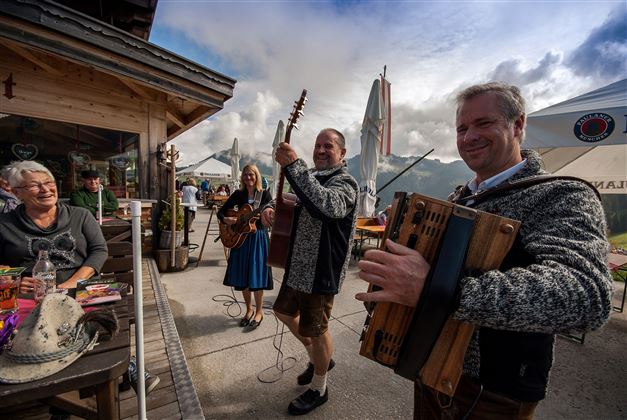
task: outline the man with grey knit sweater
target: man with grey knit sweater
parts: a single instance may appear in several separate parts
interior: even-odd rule
[[[275,154],[275,159],[280,165],[298,201],[294,214],[291,242],[281,288],[273,305],[274,313],[304,346],[310,359],[307,369],[297,378],[298,385],[309,385],[308,389],[288,405],[288,412],[293,415],[304,415],[328,401],[327,372],[334,367],[332,337],[328,329],[335,295],[340,291],[349,261],[355,222],[358,191],[357,181],[348,173],[344,159],[346,153],[345,138],[337,129],[325,128],[317,135],[313,151],[314,168],[308,168],[289,143],[280,143]],[[273,208],[266,208],[261,217],[266,225],[273,224],[275,215]]]
[[[451,195],[451,201],[491,213],[521,221],[521,228],[512,248],[499,269],[465,276],[459,280],[457,306],[451,315],[456,319],[471,322],[476,328],[464,361],[463,374],[453,398],[447,400],[416,380],[415,419],[455,418],[531,419],[538,402],[545,397],[552,363],[554,334],[575,331],[585,332],[601,327],[607,320],[611,310],[612,280],[607,265],[608,244],[603,209],[595,190],[582,180],[556,178],[547,180],[533,177],[545,174],[540,156],[533,151],[522,149],[526,118],[524,101],[517,87],[498,83],[470,86],[457,96],[457,145],[460,156],[475,173],[475,177]],[[420,253],[388,240],[387,251],[369,250],[359,264],[361,278],[383,289],[374,293],[358,293],[355,298],[364,301],[388,301],[416,307],[430,267]],[[533,181],[520,187],[514,187],[519,180]],[[498,187],[498,192],[484,193]]]

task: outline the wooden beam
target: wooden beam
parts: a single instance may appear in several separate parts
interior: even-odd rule
[[[56,76],[63,76],[63,73],[57,70],[43,61],[36,57],[29,51],[10,42],[5,42],[5,47],[11,50],[23,58],[41,68],[45,71],[52,74]]]
[[[138,85],[127,79],[119,76],[115,76],[116,78],[132,91],[141,98],[152,101],[156,100],[149,94],[148,91]]]
[[[195,125],[196,120],[203,119],[207,117],[209,112],[211,108],[204,105],[199,105],[187,115],[187,119],[188,124],[191,123]]]
[[[167,119],[171,121],[176,125],[181,128],[185,126],[186,124],[186,118],[176,110],[169,106],[166,110],[166,115]]]

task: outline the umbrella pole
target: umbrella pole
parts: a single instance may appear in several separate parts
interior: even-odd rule
[[[134,296],[135,302],[135,337],[136,349],[137,383],[138,417],[141,420],[146,420],[145,382],[144,353],[143,308],[142,277],[142,270],[141,259],[142,255],[141,246],[141,201],[131,201],[132,227],[133,255]]]

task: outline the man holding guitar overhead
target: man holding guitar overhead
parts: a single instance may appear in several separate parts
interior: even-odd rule
[[[420,419],[531,419],[538,402],[545,398],[552,361],[555,334],[574,331],[585,332],[598,328],[606,322],[611,310],[612,280],[607,267],[608,242],[603,208],[594,188],[583,180],[563,177],[549,177],[543,169],[541,157],[535,151],[522,149],[526,119],[525,102],[517,87],[496,83],[468,87],[457,96],[457,146],[460,156],[475,174],[474,178],[451,195],[450,201],[522,222],[517,238],[498,270],[462,273],[451,312],[453,319],[471,323],[475,328],[463,365],[463,373],[453,396],[449,398],[416,380],[414,417]],[[360,277],[379,289],[373,292],[356,294],[357,300],[392,302],[412,307],[420,305],[430,266],[417,251],[388,240],[385,245],[387,250],[369,250],[359,264]]]
[[[305,346],[309,356],[309,364],[307,370],[298,376],[298,385],[311,385],[308,390],[289,404],[288,410],[293,416],[307,413],[328,400],[327,373],[335,364],[331,357],[333,352],[333,342],[327,328],[335,296],[340,290],[348,265],[356,215],[358,188],[357,182],[348,172],[343,159],[346,153],[344,137],[338,130],[328,128],[322,130],[317,136],[313,154],[315,169],[308,169],[306,164],[288,143],[279,144],[275,157],[298,200],[294,215],[290,246],[282,285],[274,305],[275,314]],[[262,214],[262,219],[269,223],[274,223],[275,211],[267,208]]]

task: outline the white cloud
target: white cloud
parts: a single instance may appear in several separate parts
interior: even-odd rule
[[[301,89],[308,88],[309,99],[300,122],[301,130],[293,134],[292,143],[300,155],[309,161],[314,137],[321,128],[333,127],[345,132],[349,156],[359,153],[361,124],[372,81],[388,65],[388,78],[392,83],[392,152],[399,155],[419,155],[434,147],[433,157],[448,160],[456,158],[453,93],[463,87],[495,77],[521,85],[531,112],[611,81],[575,75],[564,63],[564,57],[582,43],[591,44],[584,27],[570,23],[588,19],[589,10],[558,2],[502,3],[426,2],[228,2],[178,1],[160,0],[152,33],[164,28],[182,34],[207,52],[206,66],[212,68],[216,62],[230,69],[224,72],[238,80],[233,98],[226,103],[225,109],[174,140],[183,153],[183,161],[191,162],[217,151],[230,148],[234,137],[239,139],[241,149],[270,153],[278,119],[287,120]],[[612,3],[596,3],[594,14],[605,17],[612,9]]]

